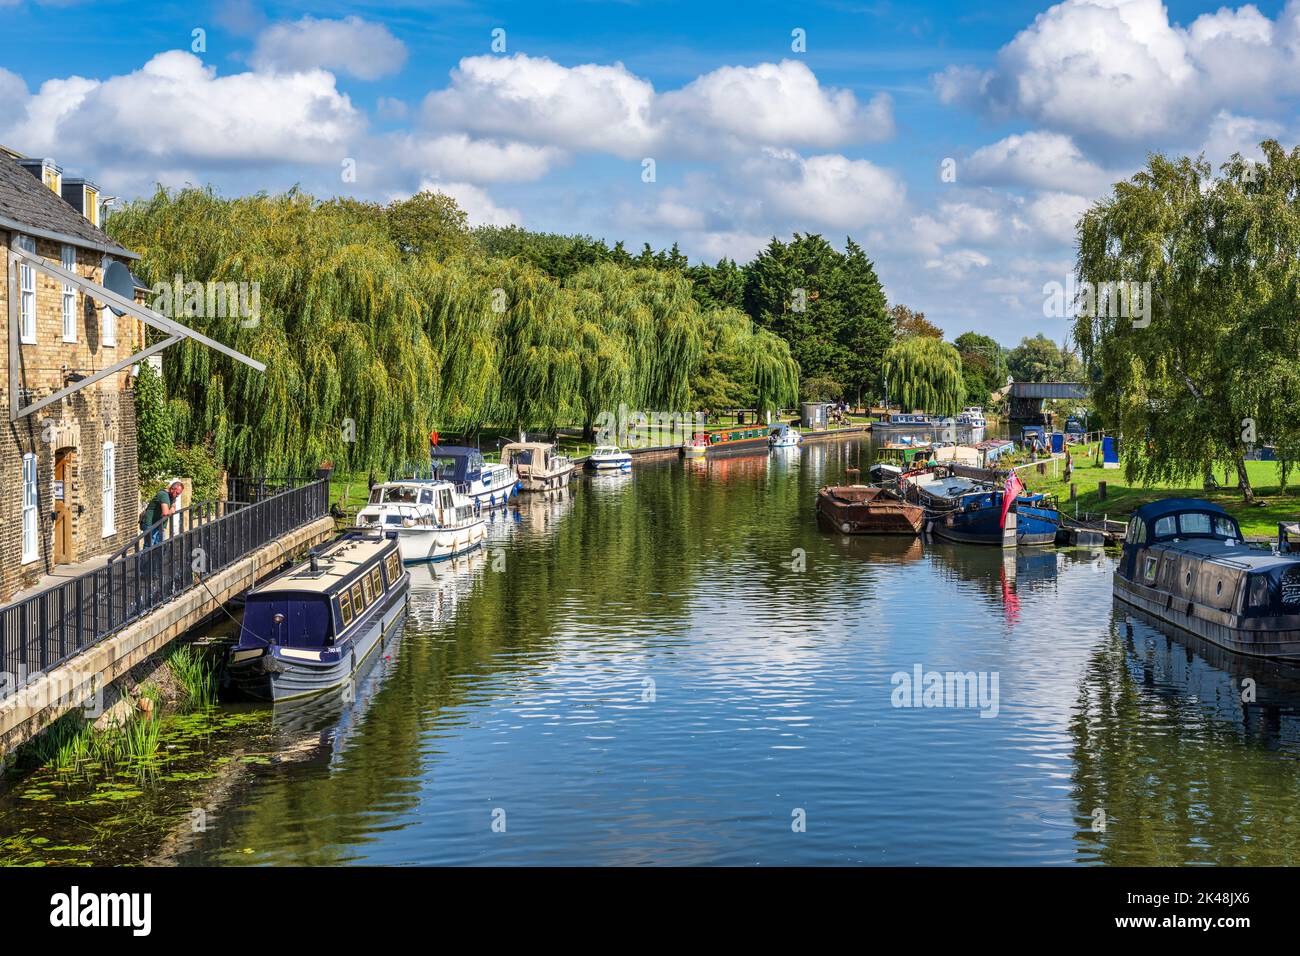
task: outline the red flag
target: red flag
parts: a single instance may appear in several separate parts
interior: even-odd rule
[[[1016,472],[1012,470],[1009,475],[1004,486],[1004,492],[1000,520],[1000,528],[1005,529],[1007,514],[1015,498],[1025,489]]]

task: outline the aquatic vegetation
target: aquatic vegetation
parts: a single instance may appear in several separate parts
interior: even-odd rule
[[[183,695],[180,704],[182,709],[210,706],[215,703],[217,687],[217,669],[210,655],[191,644],[179,644],[174,646],[166,661],[168,667],[182,689]]]

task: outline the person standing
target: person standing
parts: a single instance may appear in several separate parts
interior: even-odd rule
[[[175,503],[183,492],[185,485],[178,479],[174,479],[168,486],[157,493],[146,508],[140,522],[140,527],[143,532],[153,528],[147,545],[152,546],[158,544],[163,540],[163,527],[159,522],[164,518],[172,515],[177,511]]]

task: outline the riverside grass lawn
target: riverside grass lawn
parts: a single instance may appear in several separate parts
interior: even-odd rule
[[[1020,478],[1032,492],[1055,494],[1061,513],[1071,516],[1075,513],[1069,494],[1071,483],[1078,487],[1078,514],[1106,515],[1115,520],[1126,520],[1131,511],[1142,504],[1165,497],[1188,497],[1209,500],[1221,505],[1238,520],[1244,536],[1275,536],[1279,521],[1296,521],[1300,516],[1300,474],[1293,473],[1289,478],[1293,485],[1282,491],[1279,462],[1247,461],[1247,470],[1255,496],[1254,504],[1246,504],[1237,488],[1235,467],[1227,483],[1222,468],[1216,469],[1216,477],[1225,487],[1206,492],[1199,483],[1162,483],[1146,486],[1128,484],[1122,464],[1119,469],[1102,469],[1097,443],[1070,446],[1074,471],[1069,483],[1064,480],[1064,460],[1058,459],[1054,478],[1051,464],[1046,465],[1047,475],[1040,475],[1033,467],[1019,469]],[[1102,481],[1107,485],[1106,500],[1101,500],[1099,486]]]

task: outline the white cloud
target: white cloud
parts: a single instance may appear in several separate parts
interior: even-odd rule
[[[755,145],[824,147],[889,138],[895,132],[891,97],[880,93],[863,105],[851,91],[824,88],[804,63],[790,60],[753,66],[726,66],[702,75],[681,89],[657,94],[650,82],[631,73],[622,64],[563,66],[547,58],[517,54],[507,57],[486,55],[461,59],[447,88],[431,92],[425,99],[425,120],[431,126],[551,144],[573,151],[598,151],[636,160],[665,149],[693,156],[715,157],[721,148],[737,152]]]
[[[1090,200],[1083,196],[1066,192],[1045,192],[1035,197],[1027,203],[1026,214],[1028,221],[1041,237],[1063,245],[1072,244],[1075,239],[1075,227],[1078,220],[1091,204]]]
[[[1279,94],[1300,89],[1300,0],[1292,0],[1275,23],[1251,5],[1204,14],[1185,28],[1172,22],[1160,0],[1067,0],[1046,10],[999,52],[995,68],[983,72],[955,66],[933,78],[941,99],[977,106],[996,115],[1019,115],[1043,126],[1097,142],[1144,144],[1156,137],[1196,135],[1219,109],[1235,105],[1265,107]]]
[[[74,76],[45,82],[0,129],[0,141],[29,154],[47,155],[95,169],[147,161],[164,166],[203,164],[339,163],[347,143],[364,129],[364,118],[335,86],[334,76],[321,70],[277,76],[247,72],[222,77],[189,52],[169,51],[154,56],[139,71],[101,81]]]
[[[298,21],[274,23],[260,34],[250,60],[252,66],[261,71],[296,72],[322,68],[351,75],[361,80],[374,80],[400,71],[408,57],[406,47],[381,24],[369,22],[353,15],[340,20],[318,19],[307,15]]]
[[[762,158],[745,164],[747,175],[754,177],[771,211],[800,223],[859,231],[883,219],[898,215],[907,190],[897,175],[866,160],[850,159],[838,154],[817,155],[805,158],[790,150],[764,149]]]
[[[978,183],[1020,186],[1048,189],[1101,190],[1115,178],[1086,158],[1070,137],[1059,133],[1035,131],[1009,136],[997,142],[977,149],[961,168],[966,178]]]
[[[428,191],[445,194],[453,198],[465,212],[471,225],[483,225],[504,226],[522,224],[522,217],[518,209],[499,207],[483,189],[473,184],[461,182],[439,182],[426,180],[420,184],[419,191]]]
[[[736,141],[780,146],[805,145],[828,147],[854,141],[889,139],[895,131],[890,96],[879,93],[864,107],[850,91],[824,88],[804,62],[784,60],[778,64],[765,63],[752,67],[726,66],[703,75],[680,90],[663,94],[658,105],[659,112],[672,127],[675,141],[709,140],[720,133]]]
[[[590,64],[567,68],[548,59],[516,54],[509,57],[487,55],[462,59],[452,74],[451,86],[427,95],[424,113],[429,124],[556,145],[570,149],[602,151],[627,158],[640,158],[658,136],[650,118],[654,93],[652,84],[633,75],[620,62],[610,66]]]
[[[541,178],[551,167],[565,158],[565,154],[556,147],[473,139],[462,133],[435,136],[405,135],[397,139],[396,157],[402,166],[426,175],[478,182],[529,181]]]

